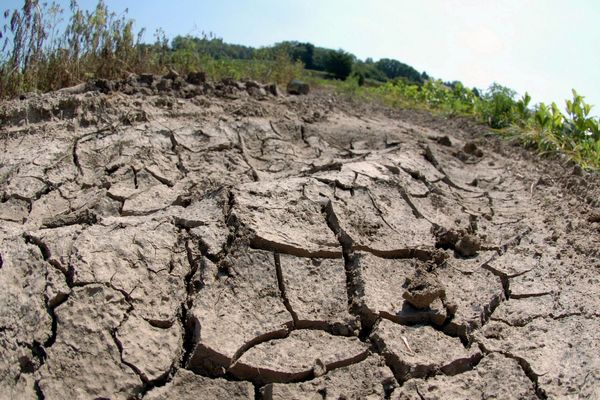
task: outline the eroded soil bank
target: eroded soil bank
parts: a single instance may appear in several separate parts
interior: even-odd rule
[[[322,92],[292,97],[253,82],[205,82],[201,75],[187,78],[142,76],[3,103],[0,116],[0,399],[113,398],[188,399],[486,399],[600,398],[600,221],[598,177],[544,160],[481,134],[482,129],[460,120],[446,120],[420,113],[353,104]]]

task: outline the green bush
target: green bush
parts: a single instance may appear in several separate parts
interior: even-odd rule
[[[512,89],[493,83],[483,97],[483,101],[480,104],[479,112],[484,122],[485,122],[491,127],[497,129],[506,128],[515,122],[517,118],[516,111],[516,105],[514,99],[516,94]]]

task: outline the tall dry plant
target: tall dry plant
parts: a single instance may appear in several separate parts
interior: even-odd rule
[[[126,18],[127,10],[121,15],[109,11],[104,1],[100,0],[93,11],[82,10],[76,0],[71,0],[69,10],[71,15],[63,31],[58,30],[65,12],[55,3],[42,3],[38,0],[25,0],[22,8],[4,12],[5,23],[0,34],[2,45],[0,53],[0,97],[8,97],[32,90],[48,91],[74,84],[93,77],[113,79],[117,78],[128,72],[139,72],[140,68],[146,64],[147,52],[141,51],[140,41],[143,34],[142,30],[135,34],[133,28],[133,20]]]
[[[24,0],[22,8],[4,12],[4,24],[0,34],[0,98],[13,97],[29,91],[51,91],[95,78],[118,79],[132,73],[162,73],[172,68],[184,74],[190,71],[205,70],[213,80],[228,77],[237,79],[248,78],[269,82],[287,83],[291,79],[299,77],[304,69],[300,62],[294,63],[284,51],[257,57],[250,60],[216,59],[194,47],[172,48],[163,30],[157,30],[154,44],[141,43],[143,29],[135,33],[133,20],[127,18],[127,9],[121,15],[110,11],[103,0],[99,0],[95,8],[91,10],[83,10],[76,0],[71,0],[66,14],[55,2],[48,3],[37,0]],[[204,36],[201,40],[220,43],[214,36]]]

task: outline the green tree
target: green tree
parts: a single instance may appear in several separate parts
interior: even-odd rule
[[[416,83],[422,83],[423,81],[422,75],[417,70],[412,67],[397,60],[384,58],[385,59],[381,59],[375,63],[376,67],[384,73],[389,79],[404,78]]]
[[[190,35],[182,36],[176,36],[171,43],[171,47],[174,51],[183,50],[193,51],[201,55],[206,55],[216,59],[252,59],[255,53],[254,49],[247,46],[225,43],[222,38],[217,37],[211,33],[208,34],[202,33],[201,37],[194,37]]]
[[[352,73],[354,75],[361,76],[365,79],[381,82],[386,82],[388,79],[386,75],[381,71],[375,67],[374,63],[363,62],[359,60],[353,64]]]
[[[354,60],[354,56],[351,54],[340,49],[336,51],[334,50],[330,50],[325,60],[325,71],[335,76],[336,79],[345,80],[349,76],[352,71],[352,67]]]
[[[295,41],[287,41],[289,42],[284,42],[274,45],[275,48],[280,47],[284,48],[288,55],[291,60],[295,62],[298,61],[302,62],[307,69],[312,69],[314,63],[313,59],[314,55],[314,50],[315,46],[310,43],[302,43]]]
[[[495,83],[493,83],[489,88],[483,98],[481,114],[485,122],[489,124],[493,128],[499,129],[507,127],[515,122],[517,112],[516,111],[516,103],[514,99],[516,92],[509,88]]]

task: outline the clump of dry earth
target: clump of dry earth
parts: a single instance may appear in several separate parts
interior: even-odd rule
[[[59,92],[5,102],[0,106],[0,384],[0,398],[29,399],[97,398],[192,399],[489,399],[598,398],[600,394],[600,225],[597,177],[562,163],[540,160],[529,153],[481,134],[482,128],[461,120],[359,104],[318,91],[306,96],[284,96],[272,85],[233,81],[207,82],[200,73],[184,78],[172,74],[165,77],[146,75],[117,82],[100,81]]]

